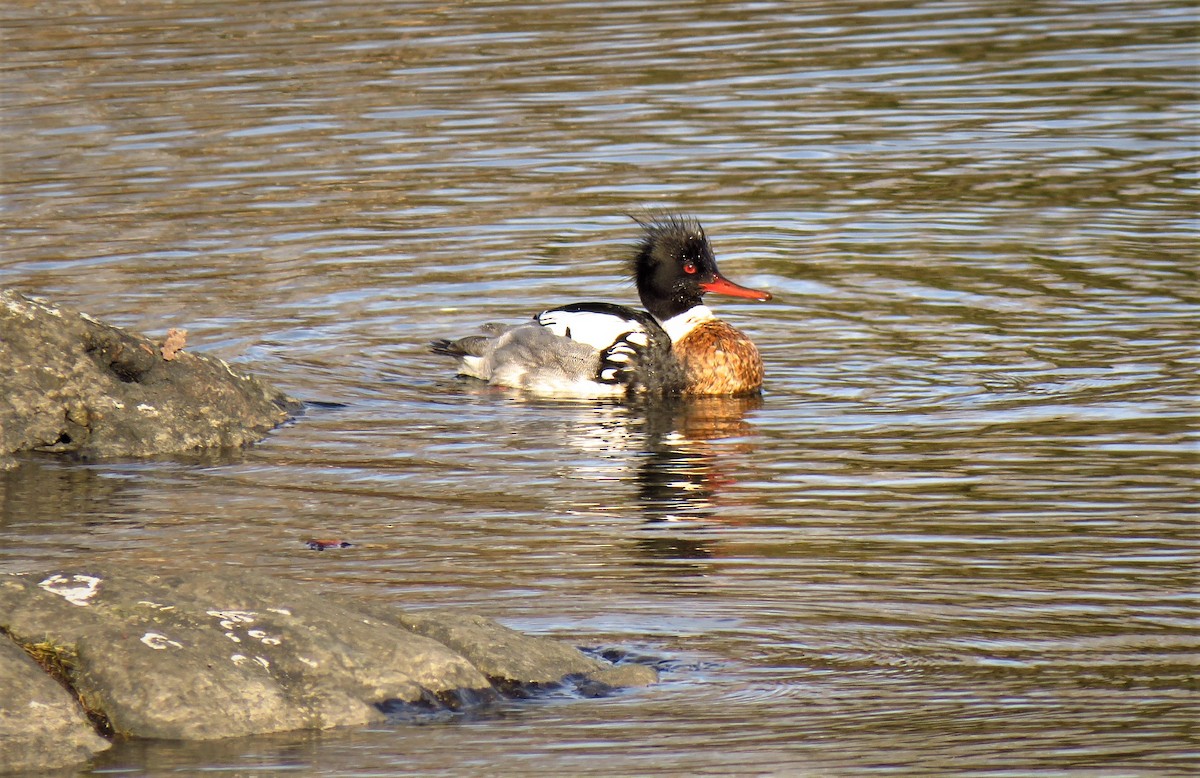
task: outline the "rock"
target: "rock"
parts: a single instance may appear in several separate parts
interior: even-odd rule
[[[0,456],[20,451],[69,452],[89,457],[142,456],[241,446],[256,441],[301,409],[299,403],[257,378],[236,372],[220,359],[181,350],[182,336],[176,331],[164,345],[89,317],[7,289],[0,292]]]
[[[326,597],[311,588],[229,568],[200,573],[138,571],[93,566],[0,577],[0,630],[22,645],[49,641],[66,657],[64,677],[90,714],[120,736],[186,739],[210,739],[299,729],[364,724],[385,718],[384,710],[398,703],[457,707],[471,701],[487,700],[518,687],[559,683],[577,675],[608,686],[649,682],[655,671],[629,672],[550,639],[523,635],[479,616],[445,613],[405,613],[376,605],[358,607],[343,597]],[[0,671],[0,684],[12,686],[13,676],[42,675],[31,661],[21,668]]]
[[[426,611],[417,613],[397,615],[399,623],[417,633],[437,640],[464,656],[492,680],[514,684],[554,684],[569,676],[579,676],[611,686],[644,686],[657,680],[657,672],[646,666],[628,666],[617,668],[606,662],[588,657],[576,649],[561,643],[523,634],[480,616],[449,611]]]
[[[3,681],[4,694],[0,694],[0,772],[43,771],[76,764],[109,747],[109,742],[96,734],[75,698],[60,684],[47,674],[19,647],[11,641],[0,639],[0,677]]]
[[[658,672],[650,666],[635,664],[625,664],[627,665],[615,666],[607,665],[601,669],[588,674],[589,679],[610,689],[642,687],[651,685],[658,681]]]

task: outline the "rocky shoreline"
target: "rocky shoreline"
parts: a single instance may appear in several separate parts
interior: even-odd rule
[[[303,584],[228,566],[191,571],[81,563],[35,573],[0,575],[0,732],[0,773],[35,773],[81,764],[122,738],[160,738],[199,741],[295,730],[362,725],[385,720],[395,710],[457,710],[511,695],[525,697],[539,689],[564,686],[589,695],[655,682],[656,671],[638,664],[613,665],[554,640],[521,634],[483,617],[449,610],[412,612],[355,601]],[[237,372],[221,360],[186,350],[186,332],[171,329],[161,343],[12,290],[1,290],[0,309],[0,467],[17,467],[12,455],[33,452],[90,458],[172,455],[239,447],[255,442],[300,411],[301,404],[260,379]]]
[[[455,710],[556,685],[573,686],[591,695],[655,682],[656,670],[637,664],[613,665],[556,640],[523,634],[480,616],[449,610],[407,612],[322,593],[315,585],[284,581],[229,566],[188,573],[80,565],[28,574],[0,576],[0,682],[9,692],[0,699],[0,771],[32,771],[76,764],[109,747],[113,738],[157,738],[203,740],[295,730],[361,725],[384,720],[396,706]]]

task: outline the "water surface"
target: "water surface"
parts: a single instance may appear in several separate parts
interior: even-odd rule
[[[191,348],[219,355],[320,406],[249,451],[189,461],[82,463],[32,457],[0,476],[0,571],[21,571],[92,558],[193,567],[230,563],[409,608],[459,604],[524,629],[658,664],[663,684],[597,701],[552,697],[444,720],[203,744],[125,743],[95,760],[90,774],[758,774],[963,773],[1185,774],[1197,768],[1197,540],[1196,13],[1183,2],[430,3],[16,2],[5,5],[0,87],[4,221],[0,282],[153,334],[186,326]],[[648,409],[610,403],[534,401],[460,381],[424,344],[576,299],[634,301],[621,261],[637,231],[625,214],[649,207],[691,212],[705,223],[727,276],[776,294],[772,303],[712,299],[713,306],[758,342],[769,371],[763,398]],[[344,536],[354,547],[317,553],[302,544],[311,535]]]

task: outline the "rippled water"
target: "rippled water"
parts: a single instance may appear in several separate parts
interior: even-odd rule
[[[95,761],[96,772],[367,775],[464,774],[1186,773],[1197,768],[1197,382],[1196,11],[1185,2],[426,3],[14,2],[5,3],[0,83],[4,223],[0,282],[150,333],[186,326],[190,345],[247,367],[319,406],[254,449],[226,457],[142,463],[71,463],[40,457],[0,475],[0,571],[97,556],[140,564],[240,564],[409,607],[458,603],[522,628],[658,663],[665,683],[607,699],[522,701],[458,720],[202,744],[125,743]],[[776,293],[767,305],[716,299],[712,304],[759,343],[769,374],[761,401],[712,401],[650,410],[613,404],[536,402],[458,381],[424,343],[577,299],[634,300],[619,260],[636,233],[625,212],[673,208],[702,218],[729,277]],[[354,547],[317,554],[301,542],[315,534],[345,537]]]

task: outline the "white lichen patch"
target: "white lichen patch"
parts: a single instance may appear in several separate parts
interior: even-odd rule
[[[306,665],[314,669],[319,667],[319,663],[317,661],[301,656],[297,656],[297,659]]]
[[[216,361],[231,377],[238,379],[244,379],[245,377],[235,372],[233,369],[225,360],[217,358]]]
[[[101,579],[97,577],[79,574],[68,577],[59,574],[55,574],[40,582],[38,586],[51,593],[57,595],[78,606],[89,606],[90,600],[97,592]]]
[[[27,299],[30,304],[27,308],[34,310],[40,311],[43,313],[58,318],[62,318],[62,312],[56,307],[49,303],[48,299],[43,297],[31,297]]]
[[[169,638],[161,633],[151,632],[147,632],[142,636],[141,641],[150,648],[157,650],[165,650],[169,648],[183,648],[182,644]]]
[[[169,611],[174,609],[175,605],[166,605],[146,600],[136,602],[139,605],[143,605],[155,610],[164,611]]]
[[[235,665],[240,667],[252,661],[265,669],[269,669],[271,663],[265,658],[260,656],[256,656],[252,659],[240,653],[231,655],[230,659]]]
[[[256,612],[231,610],[229,611],[214,611],[206,611],[207,615],[221,619],[244,623],[253,623],[257,617]]]
[[[6,308],[21,317],[32,321],[39,311],[53,317],[62,318],[62,311],[51,305],[49,299],[38,297],[20,298],[19,294],[11,289],[0,292],[0,298],[4,299],[4,304]]]
[[[15,292],[7,290],[0,294],[0,299],[3,303],[5,308],[13,314],[20,315],[26,318],[32,318],[32,314],[29,311],[29,306],[15,296]]]
[[[137,410],[151,416],[158,416],[159,412],[157,408],[148,404],[143,403],[137,406]]]
[[[252,638],[256,639],[266,645],[280,645],[282,641],[278,638],[270,637],[264,630],[258,629],[252,629],[247,631],[247,635]]]
[[[291,616],[292,612],[288,609],[284,608],[267,608],[266,610],[270,612],[286,616]]]
[[[257,618],[256,612],[242,611],[223,611],[211,610],[206,612],[208,615],[218,619],[220,627],[227,631],[234,630],[239,625],[253,624]]]

